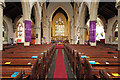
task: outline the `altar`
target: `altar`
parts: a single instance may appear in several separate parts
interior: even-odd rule
[[[53,36],[52,38],[52,42],[53,41],[58,44],[62,44],[66,42],[67,40],[68,42],[68,36]]]

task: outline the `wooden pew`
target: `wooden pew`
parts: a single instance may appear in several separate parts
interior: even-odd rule
[[[77,80],[84,80],[84,66],[82,62],[81,56],[77,53],[76,59],[77,63],[76,66],[76,70]]]
[[[84,60],[84,68],[85,66],[84,71],[84,76],[85,80],[95,80],[94,75],[93,77],[92,67],[89,62],[88,62],[86,58],[82,59]]]
[[[102,80],[114,80],[112,79],[111,79],[108,75],[106,71],[101,69],[100,71],[99,69],[99,73]]]
[[[93,72],[92,72],[95,79],[98,78],[100,78],[99,73],[99,69],[106,67],[107,67],[110,69],[107,70],[112,73],[114,71],[115,74],[115,72],[120,74],[120,73],[116,67],[119,66],[120,62],[118,60],[118,56],[119,58],[118,53],[117,51],[114,51],[111,49],[106,48],[102,47],[93,47],[81,45],[71,45],[67,44],[67,46],[65,43],[65,51],[67,55],[70,62],[71,64],[72,58],[71,58],[73,55],[74,54],[69,51],[72,49],[78,52],[79,53],[79,52],[83,54],[79,54],[80,57],[81,56],[85,56],[89,57],[87,56],[91,57],[86,59],[88,61],[95,61],[101,63],[99,64],[91,64]],[[116,76],[111,76],[112,78],[118,80],[116,79],[120,79],[120,77],[117,78]],[[76,63],[78,65],[78,60],[79,61],[77,58],[78,56],[76,56],[76,61],[74,64]],[[110,68],[109,67],[112,67],[110,66],[115,66],[113,67],[114,69],[114,70]],[[113,52],[112,54],[108,54],[108,52]],[[104,63],[106,62],[109,62],[109,64]],[[84,61],[83,64],[85,64]],[[76,67],[75,64],[74,67],[75,67]],[[102,52],[102,56],[101,54]],[[79,67],[77,66],[77,68]],[[74,68],[72,68],[74,69],[76,69]],[[78,75],[77,77],[79,77]],[[76,52],[75,53],[76,55]]]
[[[39,59],[33,59],[35,60],[31,59],[5,59],[7,60],[2,60],[2,65],[3,71],[4,73],[4,68],[8,69],[12,68],[15,69],[16,67],[17,70],[21,70],[21,68],[26,71],[26,67],[31,69],[31,71],[29,79],[36,79],[37,77],[36,78],[38,66]],[[8,61],[12,63],[8,64],[4,64],[7,62],[8,62]],[[28,64],[29,63],[31,64]],[[8,70],[8,72],[9,72],[9,71]]]
[[[2,55],[3,61],[4,62],[5,62],[4,59],[9,61],[11,57],[12,58],[11,62],[12,61],[11,66],[9,65],[5,65],[3,62],[3,65],[2,65],[4,73],[6,74],[5,71],[6,73],[5,69],[3,68],[7,68],[9,71],[13,70],[11,71],[15,72],[13,71],[17,71],[20,70],[18,71],[22,70],[20,69],[25,70],[25,77],[26,75],[25,79],[33,79],[31,80],[36,79],[45,78],[46,73],[47,75],[47,71],[49,67],[50,66],[46,66],[49,64],[50,65],[56,49],[55,46],[56,45],[45,45],[45,47],[44,47],[40,45],[33,45],[29,47],[25,47],[21,45],[19,48],[19,46],[6,50],[8,51],[3,51],[3,57]],[[18,63],[12,60],[14,60],[18,61],[23,60],[30,60],[30,58],[32,63],[33,61],[34,63],[34,64],[30,63],[33,65],[30,66],[24,64],[26,64],[25,62],[19,63]],[[32,58],[31,60],[31,56],[38,56],[38,59],[41,59],[38,61],[34,62],[34,58],[33,60]],[[6,72],[10,75],[9,76],[11,75],[11,72]],[[45,55],[41,55],[41,52],[45,53],[43,54]],[[47,51],[46,49],[49,48],[48,50],[50,51]],[[31,67],[32,66],[35,66],[33,67],[32,68],[31,70]],[[4,78],[6,77],[8,76],[4,76]],[[43,52],[46,51],[48,52]],[[22,50],[24,51],[21,51]],[[16,66],[18,67],[15,67]]]

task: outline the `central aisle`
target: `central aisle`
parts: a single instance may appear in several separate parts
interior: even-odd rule
[[[54,77],[52,78],[56,79],[60,78],[65,79],[67,79],[67,76],[64,62],[62,51],[62,49],[58,49],[58,52],[55,66]]]

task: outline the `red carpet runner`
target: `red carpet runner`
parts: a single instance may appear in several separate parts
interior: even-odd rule
[[[66,79],[67,80],[66,68],[65,70],[64,59],[63,60],[62,49],[60,49],[61,46],[58,45],[57,47],[59,46],[59,49],[58,49],[57,59],[56,59],[56,65],[55,65],[54,77],[53,78],[54,78],[54,80],[59,80],[59,79],[62,79],[63,80]],[[62,46],[62,47],[64,47]]]

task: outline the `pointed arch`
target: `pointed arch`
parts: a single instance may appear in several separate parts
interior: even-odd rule
[[[47,10],[47,17],[51,20],[52,20],[52,16],[56,10],[60,7],[67,13],[69,21],[71,21],[73,17],[73,8],[71,4],[70,3],[62,2],[64,3],[59,3],[55,2],[57,3],[50,3],[46,10]],[[53,5],[54,5],[54,6],[53,7]]]
[[[55,12],[60,8],[63,10],[64,10],[68,17],[68,21],[70,19],[69,15],[65,9],[61,6],[58,6],[53,12],[51,15],[50,19],[52,22],[52,18]]]

